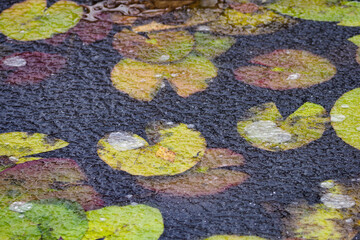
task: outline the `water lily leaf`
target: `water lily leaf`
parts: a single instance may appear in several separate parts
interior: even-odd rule
[[[125,206],[121,207],[117,206],[111,206],[100,209],[86,212],[86,214],[89,220],[89,228],[83,239],[84,240],[91,240],[104,238],[106,240],[112,240],[121,239],[126,240],[149,239],[158,239],[162,234],[164,230],[163,218],[159,210],[148,206],[139,204],[134,206]]]
[[[322,0],[305,0],[301,1],[291,0],[281,0],[267,6],[269,8],[277,11],[283,14],[303,19],[318,21],[330,21],[341,22],[337,25],[350,26],[360,26],[360,3],[353,1],[344,1]]]
[[[149,131],[155,131],[159,136],[158,140],[150,145],[142,138],[137,135],[125,132],[114,132],[107,135],[98,142],[98,153],[99,157],[113,168],[125,171],[133,175],[151,176],[160,175],[174,175],[185,171],[194,166],[200,159],[203,155],[206,147],[206,142],[199,132],[188,128],[186,124],[172,124],[162,128],[157,128],[161,123],[158,122],[150,128],[154,129]]]
[[[194,39],[192,35],[186,31],[171,31],[152,33],[148,33],[146,37],[138,34],[127,29],[124,29],[114,36],[113,47],[126,57],[133,58],[148,62],[160,63],[177,61],[185,57],[192,51],[194,44]]]
[[[348,39],[348,40],[352,42],[356,45],[360,47],[360,35],[355,35],[357,36],[354,36]]]
[[[65,58],[57,54],[51,54],[39,52],[25,52],[21,53],[15,53],[0,59],[0,70],[8,71],[7,78],[5,81],[11,84],[25,85],[30,84],[35,84],[40,82],[44,79],[56,73],[65,66],[66,61]]]
[[[251,35],[266,34],[278,31],[287,28],[296,23],[296,21],[287,17],[282,16],[274,12],[259,6],[255,7],[257,8],[252,7],[256,4],[250,3],[233,3],[230,8],[226,9],[223,14],[219,17],[217,21],[211,22],[209,25],[211,31],[218,33],[229,35]]]
[[[338,239],[351,240],[356,234],[354,223],[354,221],[346,221],[346,219],[351,219],[351,215],[347,212],[332,208],[328,208],[322,204],[311,205],[305,204],[293,205],[286,210],[291,214],[284,220],[285,226],[285,234],[290,237],[319,240]]]
[[[274,103],[267,103],[251,108],[245,113],[243,118],[237,123],[237,129],[241,136],[254,146],[263,149],[270,151],[283,151],[301,147],[320,138],[325,130],[326,128],[326,123],[330,121],[325,109],[321,106],[313,103],[308,102],[303,105],[287,118],[284,120]]]
[[[14,240],[12,239],[21,240],[41,240],[41,233],[36,223],[31,222],[29,219],[25,218],[22,214],[6,209],[0,209],[0,239],[5,240]]]
[[[113,69],[111,75],[112,82],[115,88],[122,92],[126,93],[131,97],[143,101],[151,101],[161,87],[164,79],[168,80],[173,88],[175,89],[180,96],[187,97],[198,92],[203,91],[207,88],[209,80],[217,75],[217,70],[213,63],[204,57],[192,55],[188,55],[182,62],[165,65],[161,65],[151,64],[130,59],[122,59]]]
[[[220,169],[221,167],[232,166],[239,166],[244,164],[244,159],[242,155],[233,152],[227,149],[207,149],[200,161],[194,168],[180,175],[172,177],[138,178],[137,182],[145,188],[153,190],[157,192],[169,194],[173,195],[188,196],[192,197],[195,196],[210,195],[221,192],[232,186],[238,185],[245,181],[250,176],[242,172],[225,169]]]
[[[51,151],[65,147],[70,144],[60,139],[54,138],[50,136],[44,134],[38,133],[14,132],[4,133],[0,134],[0,156],[5,156],[18,158],[35,154]]]
[[[275,90],[283,90],[297,88],[305,88],[330,80],[336,73],[336,68],[330,61],[324,58],[303,50],[281,49],[268,54],[263,55],[253,58],[250,62],[254,64],[258,64],[262,66],[246,66],[238,68],[234,72],[235,76],[237,79],[246,83],[260,87],[269,88]]]
[[[27,0],[23,2],[15,4],[11,7],[3,11],[0,15],[0,31],[5,35],[13,39],[21,41],[31,41],[49,38],[51,38],[53,34],[66,32],[80,21],[83,11],[82,7],[71,1],[59,1],[52,5],[50,8],[46,9],[47,0]]]
[[[99,195],[91,186],[86,183],[87,179],[85,175],[78,166],[75,161],[68,159],[42,159],[40,160],[26,162],[0,172],[0,208],[8,206],[14,202],[23,201],[27,202],[32,200],[56,198],[59,199],[67,199],[80,203],[85,210],[95,209],[103,206],[103,202]]]
[[[204,239],[207,240],[267,240],[265,239],[260,237],[254,236],[243,236],[227,235],[217,235]]]
[[[236,39],[231,37],[224,37],[198,32],[194,33],[196,43],[195,50],[203,55],[207,58],[212,59],[224,53],[230,49],[232,45],[236,42]]]
[[[330,113],[331,117],[331,123],[336,133],[343,141],[352,146],[360,150],[360,123],[359,125],[360,117],[360,112],[358,108],[360,101],[360,88],[356,88],[346,93],[339,98],[336,102]]]

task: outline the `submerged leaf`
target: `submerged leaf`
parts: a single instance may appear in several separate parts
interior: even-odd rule
[[[75,161],[68,159],[43,159],[39,160],[23,163],[11,168],[5,170],[0,173],[0,208],[8,206],[13,202],[55,198],[58,199],[66,199],[78,202],[87,210],[99,208],[103,205],[103,202],[99,195],[91,186],[86,183],[87,179],[85,175],[78,166]]]
[[[24,52],[22,53],[15,53],[9,56],[0,59],[0,70],[10,71],[9,72],[5,81],[11,84],[25,85],[39,83],[44,79],[56,73],[65,66],[66,61],[65,58],[57,54],[51,54],[39,52]]]
[[[140,178],[138,178],[137,182],[145,188],[153,190],[157,192],[174,195],[187,196],[196,196],[209,195],[221,192],[232,186],[238,185],[245,181],[250,176],[242,172],[225,169],[220,169],[221,167],[234,166],[239,166],[244,164],[244,158],[239,154],[233,152],[227,149],[207,149],[197,166],[182,174],[172,177]]]
[[[160,122],[157,122],[148,128],[146,132],[152,132],[158,136],[157,140],[150,145],[142,138],[137,135],[125,132],[114,132],[107,135],[98,142],[98,153],[99,157],[113,168],[125,171],[133,175],[151,176],[162,175],[174,175],[185,171],[194,166],[200,159],[203,155],[206,147],[206,142],[199,132],[188,128],[186,124],[173,124],[167,125]]]
[[[266,103],[249,109],[242,119],[238,122],[237,127],[239,134],[254,146],[263,149],[270,151],[283,151],[301,147],[320,138],[325,130],[326,128],[326,124],[329,120],[326,111],[322,106],[308,102],[303,105],[287,118],[284,120],[274,103]]]
[[[171,31],[152,33],[147,33],[147,38],[127,29],[125,29],[114,36],[113,47],[126,57],[133,58],[148,62],[160,63],[177,61],[185,57],[192,51],[194,44],[194,39],[192,35],[186,31]]]
[[[27,0],[23,2],[15,4],[11,7],[3,11],[0,15],[0,32],[13,39],[21,41],[31,41],[50,38],[57,33],[64,33],[77,24],[81,19],[83,11],[82,7],[76,4],[75,2],[62,0],[57,2],[47,9],[46,8],[47,0]]]
[[[198,32],[194,33],[196,43],[195,50],[205,56],[206,58],[211,59],[221,55],[231,48],[231,47],[236,41],[236,39],[231,37],[224,37]]]
[[[159,210],[145,205],[137,205],[133,206],[126,206],[122,207],[116,206],[110,206],[100,209],[86,212],[89,222],[89,228],[83,239],[84,240],[91,240],[104,238],[106,240],[113,240],[120,239],[124,240],[157,239],[161,236],[164,230],[163,218]]]
[[[253,58],[250,62],[254,64],[258,64],[262,66],[246,66],[238,68],[234,72],[236,79],[237,79],[248,84],[275,90],[284,90],[296,88],[305,88],[330,80],[336,73],[336,68],[330,61],[326,59],[306,51],[302,50],[283,49],[281,50],[277,50],[271,53],[263,55]]]
[[[243,236],[227,235],[217,235],[204,239],[207,240],[267,240],[265,239],[260,237],[254,236]]]

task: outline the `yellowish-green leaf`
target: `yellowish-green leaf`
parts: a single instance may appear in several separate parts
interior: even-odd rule
[[[198,32],[194,33],[196,43],[195,48],[195,50],[205,56],[206,58],[211,59],[221,55],[222,54],[229,50],[232,45],[236,42],[236,39],[232,37],[225,36],[217,36],[209,34]]]
[[[83,11],[81,6],[71,1],[62,0],[55,3],[50,8],[46,9],[46,0],[27,0],[23,2],[15,4],[11,7],[3,11],[0,15],[0,31],[8,37],[21,41],[31,41],[49,38],[53,37],[53,34],[66,32],[80,21]]]
[[[360,35],[355,35],[357,36],[354,36],[348,39],[348,40],[352,42],[356,45],[360,47]]]

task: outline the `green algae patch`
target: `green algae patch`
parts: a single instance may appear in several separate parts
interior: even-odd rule
[[[274,103],[266,103],[250,108],[244,115],[237,125],[237,129],[241,136],[254,146],[263,149],[270,151],[283,151],[298,148],[318,139],[322,136],[326,128],[326,123],[330,122],[325,109],[321,106],[313,103],[307,102],[285,119],[281,115],[279,111]]]
[[[346,93],[339,98],[336,102],[330,113],[331,117],[331,122],[332,126],[336,132],[337,136],[338,136],[345,142],[355,148],[360,149],[360,111],[359,107],[360,101],[360,88],[356,88]]]
[[[133,205],[129,206],[125,206],[121,207],[117,206],[110,206],[100,209],[86,212],[86,214],[89,221],[89,228],[82,240],[91,240],[103,238],[106,240],[115,240],[119,239],[126,240],[137,240],[142,239],[157,240],[162,234],[164,230],[163,218],[159,210],[145,205]]]
[[[207,240],[265,240],[267,239],[263,238],[255,236],[243,236],[227,235],[217,235],[204,239]]]
[[[210,34],[198,32],[197,31],[194,35],[196,43],[195,50],[195,51],[200,53],[204,56],[209,59],[212,59],[219,56],[229,50],[231,47],[236,41],[236,39],[232,37],[224,36],[218,36]]]
[[[195,165],[204,154],[206,146],[206,142],[199,132],[192,129],[188,128],[186,124],[177,124],[156,122],[147,128],[147,135],[151,140],[156,135],[156,140],[152,140],[150,144],[144,139],[137,135],[125,132],[115,132],[108,134],[98,142],[98,154],[101,159],[114,169],[125,171],[133,175],[149,176],[164,175],[174,175],[186,171]]]
[[[50,8],[46,9],[47,0],[29,0],[15,4],[11,7],[3,11],[0,15],[0,32],[9,37],[10,38],[21,41],[31,41],[51,38],[54,34],[67,32],[71,28],[75,26],[81,19],[83,11],[82,7],[71,1],[59,1],[52,5]]]

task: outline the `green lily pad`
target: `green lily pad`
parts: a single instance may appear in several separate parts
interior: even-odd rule
[[[287,118],[284,120],[274,103],[267,103],[251,108],[245,113],[243,118],[237,123],[237,129],[241,136],[254,146],[263,149],[270,151],[283,151],[298,148],[318,139],[321,137],[326,128],[326,123],[330,121],[325,109],[321,106],[313,103],[308,102],[303,105]]]
[[[336,73],[336,68],[330,61],[324,58],[303,50],[281,49],[268,54],[262,55],[254,58],[249,62],[259,65],[253,66],[246,66],[238,68],[234,72],[236,79],[251,85],[276,90],[284,90],[296,88],[305,88],[330,80]]]
[[[331,123],[336,133],[343,141],[352,146],[360,150],[360,123],[359,125],[360,117],[360,112],[359,108],[360,98],[360,88],[356,88],[346,93],[339,98],[336,102],[330,113],[331,117]]]
[[[150,178],[138,177],[137,182],[145,188],[153,190],[157,192],[173,195],[194,197],[192,196],[212,195],[223,191],[232,186],[235,186],[240,184],[250,177],[247,174],[242,172],[225,169],[221,169],[221,167],[234,166],[240,166],[244,164],[244,159],[242,155],[233,152],[227,149],[207,149],[203,157],[195,167],[184,173],[176,176]]]
[[[219,17],[217,21],[211,22],[209,25],[211,31],[218,33],[229,35],[251,35],[266,34],[278,31],[287,28],[296,23],[296,21],[290,18],[282,16],[272,11],[259,6],[255,9],[251,3],[233,3],[230,6],[231,8],[226,9],[223,14]],[[248,7],[249,4],[253,7]],[[250,12],[249,9],[254,9]]]
[[[57,2],[47,9],[46,8],[47,0],[28,0],[23,2],[15,4],[11,7],[3,11],[0,15],[0,32],[13,39],[21,41],[31,41],[50,38],[57,33],[64,33],[77,24],[81,19],[83,11],[82,7],[76,4],[75,2],[62,0]]]
[[[141,35],[126,29],[125,29],[114,36],[113,44],[114,48],[120,52],[124,57],[133,58],[148,62],[159,63],[178,61],[188,55],[192,51],[195,42],[193,37],[188,31],[166,31],[154,33],[148,33],[147,38]]]
[[[112,82],[115,88],[122,92],[126,93],[131,97],[143,101],[151,101],[154,97],[161,87],[165,79],[169,81],[171,85],[181,97],[187,97],[198,92],[203,91],[207,88],[209,80],[217,76],[217,70],[213,63],[204,57],[200,56],[190,55],[183,60],[182,62],[165,65],[161,65],[151,64],[130,59],[122,59],[113,69],[111,75]]]
[[[49,239],[57,240],[61,238],[64,240],[81,240],[88,228],[88,221],[86,215],[84,211],[78,203],[61,200],[43,200],[41,201],[30,202],[31,206],[30,210],[24,212],[24,216],[32,222],[37,225],[41,233],[41,239]]]
[[[348,40],[352,42],[356,45],[360,47],[360,35],[355,35],[357,36],[354,36],[348,39]]]
[[[199,132],[191,129],[184,124],[178,124],[157,122],[148,128],[146,132],[155,132],[158,138],[149,145],[147,141],[135,134],[124,132],[115,132],[108,134],[98,142],[98,154],[101,159],[114,169],[122,170],[134,175],[150,176],[163,175],[174,175],[186,171],[195,165],[203,155],[206,147],[206,142]]]
[[[328,21],[341,22],[337,25],[348,26],[360,26],[360,3],[355,1],[345,1],[323,0],[304,0],[300,1],[294,0],[281,0],[267,6],[269,8],[279,12],[283,14],[303,19],[318,21]]]
[[[204,239],[207,240],[267,240],[265,239],[260,237],[254,236],[243,236],[227,235],[217,235]]]
[[[9,206],[14,202],[24,202],[41,199],[66,199],[78,202],[87,210],[96,209],[103,206],[103,201],[100,196],[87,182],[87,178],[75,161],[68,159],[42,159],[19,164],[16,166],[0,172],[0,208]]]
[[[236,41],[236,39],[232,37],[222,36],[217,36],[205,33],[197,32],[194,34],[196,43],[195,50],[200,53],[204,56],[209,59],[212,59],[219,56],[229,50],[231,47]]]
[[[129,206],[125,206],[121,207],[117,206],[111,206],[100,209],[86,212],[86,214],[89,221],[89,228],[83,239],[84,240],[91,240],[104,238],[106,240],[116,240],[120,239],[125,240],[131,240],[150,239],[156,240],[161,236],[164,230],[163,218],[159,210],[145,205],[133,205]]]

